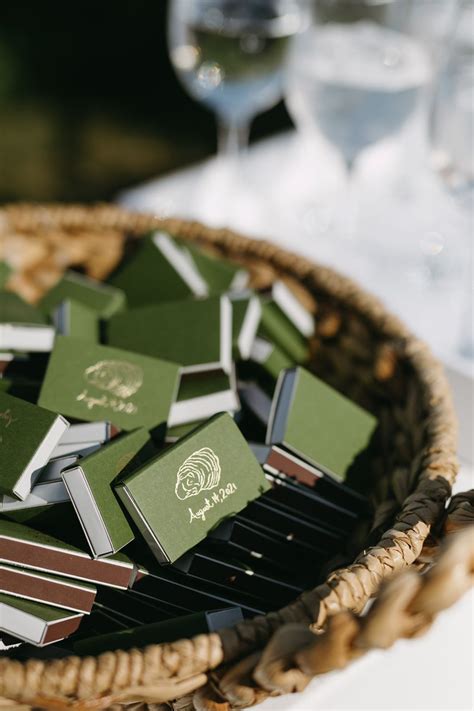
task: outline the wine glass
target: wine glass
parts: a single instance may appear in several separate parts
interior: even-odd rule
[[[250,123],[257,114],[272,107],[282,98],[284,65],[291,39],[304,26],[305,3],[300,0],[170,0],[168,28],[168,40],[171,60],[178,77],[190,95],[216,112],[218,127],[218,149],[221,156],[234,159],[247,147]]]
[[[449,0],[334,0],[314,0],[314,25],[298,39],[291,57],[286,95],[287,105],[297,125],[308,131],[316,131],[339,150],[346,167],[348,189],[342,212],[341,236],[354,237],[357,206],[352,179],[355,165],[362,151],[400,131],[428,95],[438,59],[436,48],[440,46],[436,39],[446,27],[446,21],[439,23],[439,15],[453,6]]]
[[[439,79],[437,90],[434,97],[431,127],[431,135],[434,151],[435,166],[440,172],[449,188],[455,191],[463,191],[474,183],[474,38],[472,31],[474,26],[474,0],[462,0],[453,33],[449,46],[449,55]]]
[[[467,230],[465,269],[466,293],[458,352],[465,357],[474,359],[474,334],[473,330],[474,316],[473,312],[474,296],[473,234],[474,220],[474,38],[472,32],[474,24],[474,0],[463,0],[460,6],[451,42],[449,55],[439,80],[438,89],[434,97],[431,127],[431,135],[434,152],[434,162],[449,192],[465,219]]]

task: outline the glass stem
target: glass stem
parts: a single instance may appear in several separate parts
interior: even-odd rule
[[[346,178],[347,182],[346,191],[345,212],[343,222],[343,239],[352,240],[355,236],[357,229],[358,216],[359,210],[357,188],[355,181],[354,171],[355,159],[346,159]]]
[[[249,135],[249,122],[240,122],[223,119],[218,119],[218,153],[219,157],[224,159],[228,163],[237,165],[239,159],[246,151],[248,147]]]

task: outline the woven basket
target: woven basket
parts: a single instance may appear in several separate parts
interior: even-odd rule
[[[18,270],[9,285],[32,302],[53,285],[65,268],[81,268],[95,278],[104,279],[120,259],[128,240],[154,228],[162,228],[245,265],[250,271],[254,287],[268,286],[276,277],[290,281],[315,314],[317,332],[311,344],[312,371],[378,416],[380,424],[377,450],[365,481],[376,511],[370,529],[360,530],[354,548],[323,584],[305,593],[282,610],[244,622],[222,632],[126,652],[107,653],[97,658],[20,662],[0,659],[0,695],[8,708],[28,707],[92,709],[117,708],[132,704],[134,708],[158,708],[171,698],[176,709],[195,708],[218,710],[251,705],[272,694],[301,687],[295,681],[292,687],[267,684],[263,689],[254,670],[274,633],[287,623],[300,623],[316,632],[324,628],[330,618],[344,611],[359,613],[384,580],[416,562],[430,531],[443,512],[457,470],[455,418],[447,383],[440,366],[424,343],[415,338],[400,320],[389,314],[380,302],[349,279],[264,241],[250,240],[228,230],[211,229],[197,223],[131,213],[106,204],[95,207],[12,205],[0,209],[0,260],[6,253]],[[290,648],[292,625],[282,631]],[[231,690],[226,697],[223,687]]]

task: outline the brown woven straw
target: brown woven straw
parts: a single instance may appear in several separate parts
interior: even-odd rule
[[[324,670],[345,664],[361,649],[374,644],[369,622],[361,626],[356,616],[385,580],[416,562],[428,537],[442,517],[457,470],[455,417],[445,375],[427,347],[378,301],[349,279],[264,241],[247,239],[229,230],[210,229],[198,223],[131,213],[108,204],[94,207],[13,205],[0,209],[0,260],[6,253],[18,270],[8,285],[33,302],[56,281],[66,267],[81,267],[94,278],[105,278],[122,256],[127,236],[138,236],[151,229],[162,228],[248,266],[254,287],[266,286],[277,277],[285,279],[316,316],[316,335],[311,344],[311,370],[378,416],[380,424],[377,451],[366,473],[365,487],[373,499],[375,514],[370,530],[362,525],[351,545],[324,583],[302,595],[284,609],[239,624],[222,632],[126,652],[106,653],[97,658],[18,662],[0,659],[0,693],[9,709],[23,705],[45,708],[105,709],[133,703],[133,708],[161,708],[161,703],[182,697],[174,708],[192,708],[192,691],[196,708],[216,711],[252,705],[269,695],[302,689],[314,673],[321,673],[321,659],[327,657]],[[459,501],[460,511],[450,510],[447,523],[458,529],[468,520],[473,498]],[[351,653],[328,657],[324,639]],[[420,584],[409,578],[405,603],[413,600]],[[382,617],[388,601],[400,597],[392,588],[379,603]],[[389,628],[379,647],[405,632]],[[331,617],[330,634],[314,636],[314,632],[323,630]],[[288,659],[299,662],[288,671]],[[406,627],[406,635],[411,636],[412,627]]]

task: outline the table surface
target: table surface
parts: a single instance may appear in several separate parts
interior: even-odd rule
[[[353,277],[378,296],[417,333],[428,341],[441,357],[458,360],[457,348],[473,296],[473,284],[468,282],[468,256],[472,257],[473,211],[461,210],[435,173],[412,147],[418,144],[407,136],[404,141],[388,141],[366,152],[360,162],[349,195],[346,177],[337,155],[321,140],[302,138],[295,132],[288,132],[255,144],[240,165],[240,175],[234,177],[230,168],[214,158],[123,192],[118,199],[125,206],[162,215],[197,219],[207,224],[233,228],[252,237],[265,238],[319,262],[328,264]],[[346,235],[344,230],[353,203],[357,205],[354,234]]]
[[[238,181],[215,159],[128,190],[119,196],[119,201],[128,207],[163,215],[198,219],[209,224],[231,227],[253,236],[267,238],[287,248],[324,263],[330,264],[359,280],[430,343],[447,364],[461,426],[460,455],[464,463],[455,486],[455,492],[474,487],[473,426],[473,364],[459,357],[457,346],[462,328],[463,308],[467,298],[465,264],[472,227],[432,173],[418,162],[411,172],[399,168],[407,153],[388,143],[371,152],[359,169],[356,188],[363,215],[358,214],[359,232],[348,237],[336,224],[341,224],[341,164],[322,142],[311,144],[290,132],[252,146]],[[473,708],[473,688],[474,594],[467,594],[458,604],[440,616],[427,634],[418,640],[399,641],[387,652],[372,652],[341,672],[333,672],[313,681],[302,695],[269,700],[260,706],[262,711],[359,710],[462,710]],[[372,236],[385,234],[384,242]]]

